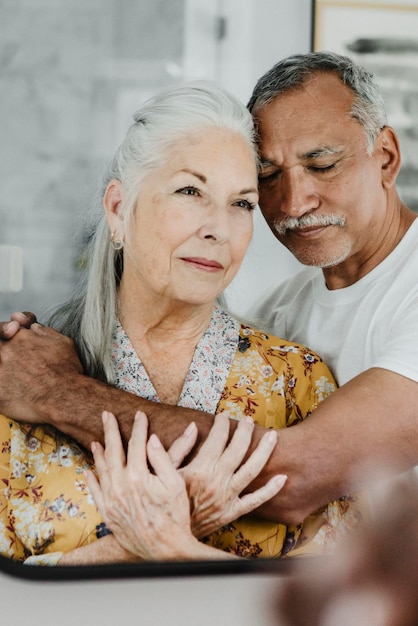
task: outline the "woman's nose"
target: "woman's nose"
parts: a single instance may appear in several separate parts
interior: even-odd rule
[[[213,241],[218,243],[222,243],[228,240],[230,233],[230,225],[228,217],[228,212],[226,208],[218,206],[219,207],[212,207],[208,212],[205,220],[199,230],[199,233],[202,238]]]

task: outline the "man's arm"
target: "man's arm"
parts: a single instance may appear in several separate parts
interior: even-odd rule
[[[157,432],[166,448],[184,431],[189,422],[196,421],[201,438],[205,438],[213,423],[213,416],[206,413],[152,402],[110,386],[95,379],[85,376],[73,342],[53,329],[35,323],[28,329],[23,328],[9,341],[0,342],[0,410],[9,417],[30,423],[47,423],[77,440],[89,450],[92,441],[103,441],[103,434],[101,417],[103,410],[109,410],[117,416],[124,440],[128,442],[135,413],[140,410],[146,413],[150,422],[152,432]],[[0,332],[5,336],[4,325]]]
[[[269,472],[277,473],[279,467],[281,472],[288,475],[286,485],[276,497],[262,508],[262,515],[295,523],[300,522],[320,506],[353,491],[369,483],[376,465],[393,467],[403,471],[418,464],[418,383],[388,370],[373,368],[361,374],[344,385],[324,400],[308,419],[301,423],[278,432],[278,443],[270,461],[263,472],[263,480],[269,478]]]
[[[364,471],[364,463],[382,461],[403,470],[418,464],[418,383],[390,371],[376,368],[363,373],[339,389],[323,402],[307,420],[290,428],[279,431],[278,443],[270,460],[250,488],[258,487],[276,474],[287,474],[288,480],[282,491],[258,511],[263,517],[282,522],[297,523],[322,505],[352,490],[352,480],[359,480],[355,472]],[[101,412],[108,409],[117,416],[124,439],[129,439],[134,413],[143,410],[149,418],[151,432],[156,432],[166,448],[183,432],[189,421],[196,421],[201,441],[208,435],[214,416],[178,407],[156,404],[111,387],[84,375],[71,341],[53,330],[36,325],[30,330],[21,330],[13,340],[0,344],[0,410],[16,420],[51,424],[88,447],[93,439],[102,441]],[[266,430],[255,428],[252,450]]]

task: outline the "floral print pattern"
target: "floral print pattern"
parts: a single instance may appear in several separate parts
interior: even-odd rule
[[[179,402],[184,407],[196,408],[213,413],[226,409],[237,420],[249,414],[261,426],[278,429],[289,427],[306,418],[335,388],[331,374],[319,357],[307,348],[291,343],[241,324],[217,307],[208,328],[197,345]],[[90,464],[88,456],[69,440],[59,444],[39,426],[34,436],[27,438],[27,427],[0,415],[0,554],[31,564],[55,565],[64,553],[94,541],[109,532],[99,515],[85,482],[83,472]],[[244,557],[252,558],[323,552],[330,547],[339,533],[352,529],[362,520],[356,497],[335,501],[308,518],[303,525],[291,527],[246,516],[224,527],[204,540],[209,544]],[[145,369],[120,324],[116,322],[112,348],[118,387],[156,401],[160,401]]]
[[[222,309],[215,308],[212,315],[209,326],[196,346],[190,367],[178,402],[179,406],[205,411],[214,414],[227,380],[231,365],[234,359],[239,339],[239,332],[240,324]],[[141,361],[120,324],[116,322],[112,356],[115,364],[116,386],[130,392],[158,403],[158,395]]]
[[[317,355],[306,347],[291,343],[243,325],[241,329],[237,355],[231,368],[230,374],[217,410],[227,410],[231,416],[238,419],[249,414],[260,426],[278,429],[289,427],[305,419],[335,388],[335,383],[327,367]],[[329,552],[340,535],[356,528],[362,521],[362,510],[364,506],[356,495],[331,503],[297,526],[288,526],[254,518],[248,515],[222,528],[203,541],[208,544],[235,554],[252,558],[263,557],[282,557],[286,555],[317,554]]]
[[[57,444],[53,437],[44,433],[41,427],[28,440],[26,428],[1,415],[0,420],[0,553],[6,556],[24,561],[28,564],[55,564],[64,552],[89,543],[97,539],[96,527],[102,522],[84,479],[83,471],[91,466],[87,458],[78,447],[70,442]]]

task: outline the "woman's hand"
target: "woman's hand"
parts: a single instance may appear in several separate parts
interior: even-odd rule
[[[230,421],[226,413],[216,415],[210,434],[193,460],[180,471],[186,483],[191,507],[191,523],[193,534],[200,539],[226,524],[250,512],[277,494],[286,482],[287,476],[278,474],[272,478],[262,487],[251,493],[240,495],[259,473],[267,462],[277,442],[277,433],[273,430],[267,432],[247,460],[241,465],[250,445],[255,422],[250,417],[240,420],[229,444],[228,443]]]
[[[119,543],[130,553],[136,554],[146,560],[174,560],[194,558],[207,558],[209,551],[218,553],[217,558],[224,558],[224,553],[209,548],[198,542],[191,532],[189,501],[184,481],[181,475],[173,466],[169,456],[162,446],[157,436],[152,434],[147,443],[148,422],[145,414],[140,412],[136,414],[131,438],[129,442],[127,455],[125,456],[117,422],[113,414],[104,411],[103,418],[105,449],[98,443],[92,444],[92,450],[100,483],[91,471],[87,472],[87,480],[89,488],[103,518]],[[196,439],[197,429],[190,426],[191,435],[183,437],[182,445],[186,454]],[[148,462],[155,472],[149,471]]]
[[[62,555],[56,565],[85,565],[111,563],[141,562],[141,558],[129,552],[119,544],[114,535],[110,534],[87,545],[74,549]]]

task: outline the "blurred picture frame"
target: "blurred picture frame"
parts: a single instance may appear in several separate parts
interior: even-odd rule
[[[400,140],[402,159],[402,166],[398,178],[398,187],[402,200],[413,210],[418,213],[418,0],[313,0],[312,51],[326,50],[336,52],[350,57],[356,62],[372,71],[381,88],[386,105],[389,125],[393,126]]]

